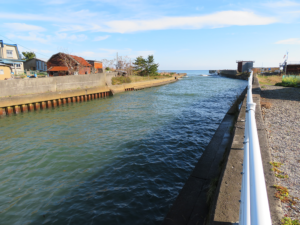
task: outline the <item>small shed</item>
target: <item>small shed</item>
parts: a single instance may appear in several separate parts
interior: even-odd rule
[[[103,73],[103,65],[101,61],[90,60],[86,60],[91,66],[92,64],[92,73]]]
[[[47,71],[47,62],[41,59],[35,58],[27,60],[24,64],[24,69],[27,70],[34,70],[43,71]]]
[[[0,80],[3,80],[11,78],[11,67],[9,65],[0,63]]]
[[[248,61],[238,60],[236,61],[237,65],[237,68],[238,72],[249,72],[250,69],[251,71],[253,67],[253,63],[254,65],[255,61]]]

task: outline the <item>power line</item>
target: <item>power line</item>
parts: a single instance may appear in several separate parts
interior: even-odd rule
[[[18,45],[33,52],[34,52],[34,51],[22,45],[18,44],[16,45]],[[0,34],[0,36],[2,36],[2,37],[7,39],[15,43],[16,43],[16,42],[4,36]],[[43,54],[36,51],[36,53],[37,53],[43,56],[49,57],[49,54],[48,56]]]

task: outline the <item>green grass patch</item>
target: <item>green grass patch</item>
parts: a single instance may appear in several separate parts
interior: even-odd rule
[[[286,75],[284,75],[282,79],[282,82],[280,83],[276,83],[276,86],[293,87],[300,87],[300,76]]]
[[[122,76],[118,77],[113,77],[112,80],[112,85],[119,85],[125,83],[131,83],[131,81],[130,77],[125,77]]]
[[[293,220],[289,217],[285,217],[281,220],[281,224],[284,225],[300,225],[299,221],[297,220]]]

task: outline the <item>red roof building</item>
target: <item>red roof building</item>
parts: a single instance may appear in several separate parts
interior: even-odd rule
[[[103,67],[102,62],[93,60],[87,60],[88,63],[92,65],[92,72],[95,73],[103,73]]]
[[[92,65],[89,64],[86,60],[81,57],[76,56],[63,53],[58,53],[54,55],[47,61],[47,65],[49,76],[58,76],[73,75],[77,75],[90,74],[91,72]]]

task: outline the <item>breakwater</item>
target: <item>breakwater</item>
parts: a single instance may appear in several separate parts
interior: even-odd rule
[[[235,97],[239,93],[245,88],[246,82],[215,76],[197,76],[204,71],[187,71],[189,75],[176,82],[139,91],[127,91],[99,100],[61,105],[55,109],[42,110],[2,118],[0,129],[1,162],[0,167],[1,174],[0,201],[1,220],[9,224],[27,223],[34,224],[128,224],[160,224],[169,210],[211,139],[214,135]]]

